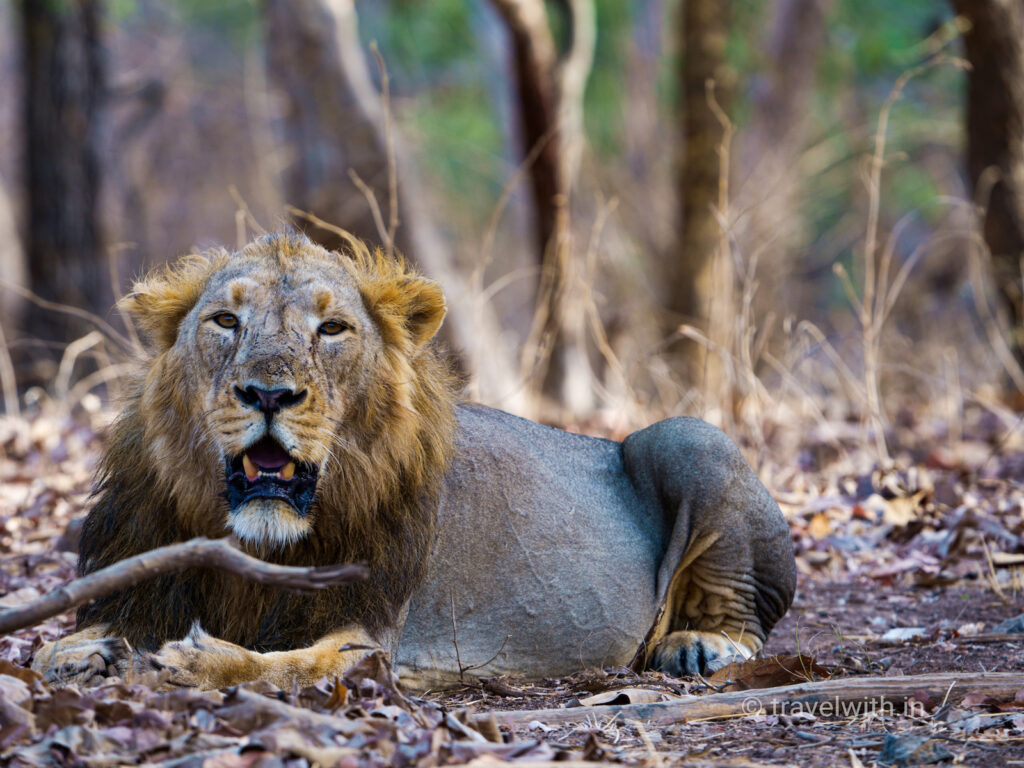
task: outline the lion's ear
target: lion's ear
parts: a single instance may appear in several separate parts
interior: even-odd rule
[[[201,295],[211,270],[211,262],[204,257],[192,257],[181,260],[177,264],[156,270],[134,284],[130,292],[118,302],[118,309],[129,313],[151,346],[159,352],[167,349],[175,343],[181,322],[196,303]]]
[[[445,300],[439,285],[433,281],[425,278],[399,275],[371,281],[362,286],[364,299],[371,311],[377,318],[381,332],[386,342],[397,345],[411,344],[413,348],[418,348],[434,336],[441,325],[446,312]]]
[[[418,347],[432,339],[441,326],[447,310],[444,295],[439,285],[434,281],[420,277],[409,279],[405,285],[407,301],[404,308],[405,324],[414,344]]]

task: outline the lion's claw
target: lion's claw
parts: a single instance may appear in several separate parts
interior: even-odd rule
[[[731,663],[745,661],[750,650],[714,633],[694,631],[677,631],[666,636],[660,641],[653,654],[651,667],[674,677],[679,677],[711,674]]]

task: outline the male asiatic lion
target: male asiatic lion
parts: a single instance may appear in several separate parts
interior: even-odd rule
[[[78,610],[78,632],[40,650],[33,663],[51,681],[88,681],[97,671],[150,665],[171,669],[171,684],[220,687],[262,677],[286,688],[342,672],[373,645],[389,650],[404,681],[416,688],[451,684],[467,666],[476,674],[560,675],[588,666],[643,663],[676,675],[703,672],[756,653],[793,598],[795,571],[788,529],[777,507],[727,436],[702,421],[682,418],[660,422],[617,443],[563,432],[481,406],[458,403],[453,377],[430,343],[446,312],[439,286],[355,241],[344,253],[329,253],[298,234],[264,236],[235,255],[219,250],[187,258],[139,282],[122,302],[146,334],[153,352],[112,432],[100,470],[97,500],[82,529],[80,569],[84,574],[158,546],[198,536],[234,536],[251,552],[274,562],[307,565],[362,560],[372,569],[369,581],[299,596],[201,569],[161,576]]]

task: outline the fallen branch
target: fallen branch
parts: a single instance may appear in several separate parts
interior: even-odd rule
[[[134,585],[161,574],[196,567],[213,568],[231,572],[241,577],[261,584],[299,591],[311,591],[364,579],[369,573],[364,565],[342,564],[320,567],[296,567],[271,564],[248,555],[237,549],[226,539],[195,538],[189,541],[155,549],[121,561],[71,582],[35,600],[0,612],[0,635],[24,628],[83,604]]]
[[[589,718],[600,720],[615,717],[625,720],[656,721],[662,724],[687,720],[720,718],[759,714],[790,714],[802,712],[828,717],[851,717],[872,711],[881,711],[882,706],[903,706],[912,696],[919,699],[926,696],[935,701],[958,700],[967,693],[983,692],[996,696],[1013,695],[1024,686],[1024,677],[1020,672],[975,674],[947,673],[897,677],[842,678],[763,689],[755,689],[697,696],[679,700],[641,704],[585,706],[570,708],[504,712],[492,711],[478,713],[471,718],[473,724],[494,717],[500,725],[524,724],[536,720],[546,724],[561,725],[585,721]]]

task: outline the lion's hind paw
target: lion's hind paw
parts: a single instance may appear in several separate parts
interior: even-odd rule
[[[685,630],[670,633],[660,641],[653,652],[649,666],[654,669],[674,677],[705,675],[710,674],[734,662],[741,662],[751,657],[759,648],[751,648],[746,637],[737,642],[721,634],[716,633]]]
[[[73,683],[83,685],[96,685],[111,677],[123,677],[130,667],[133,650],[123,638],[96,638],[65,645],[58,642],[52,649],[52,655],[46,667],[42,672],[44,681],[52,685],[65,685]]]

